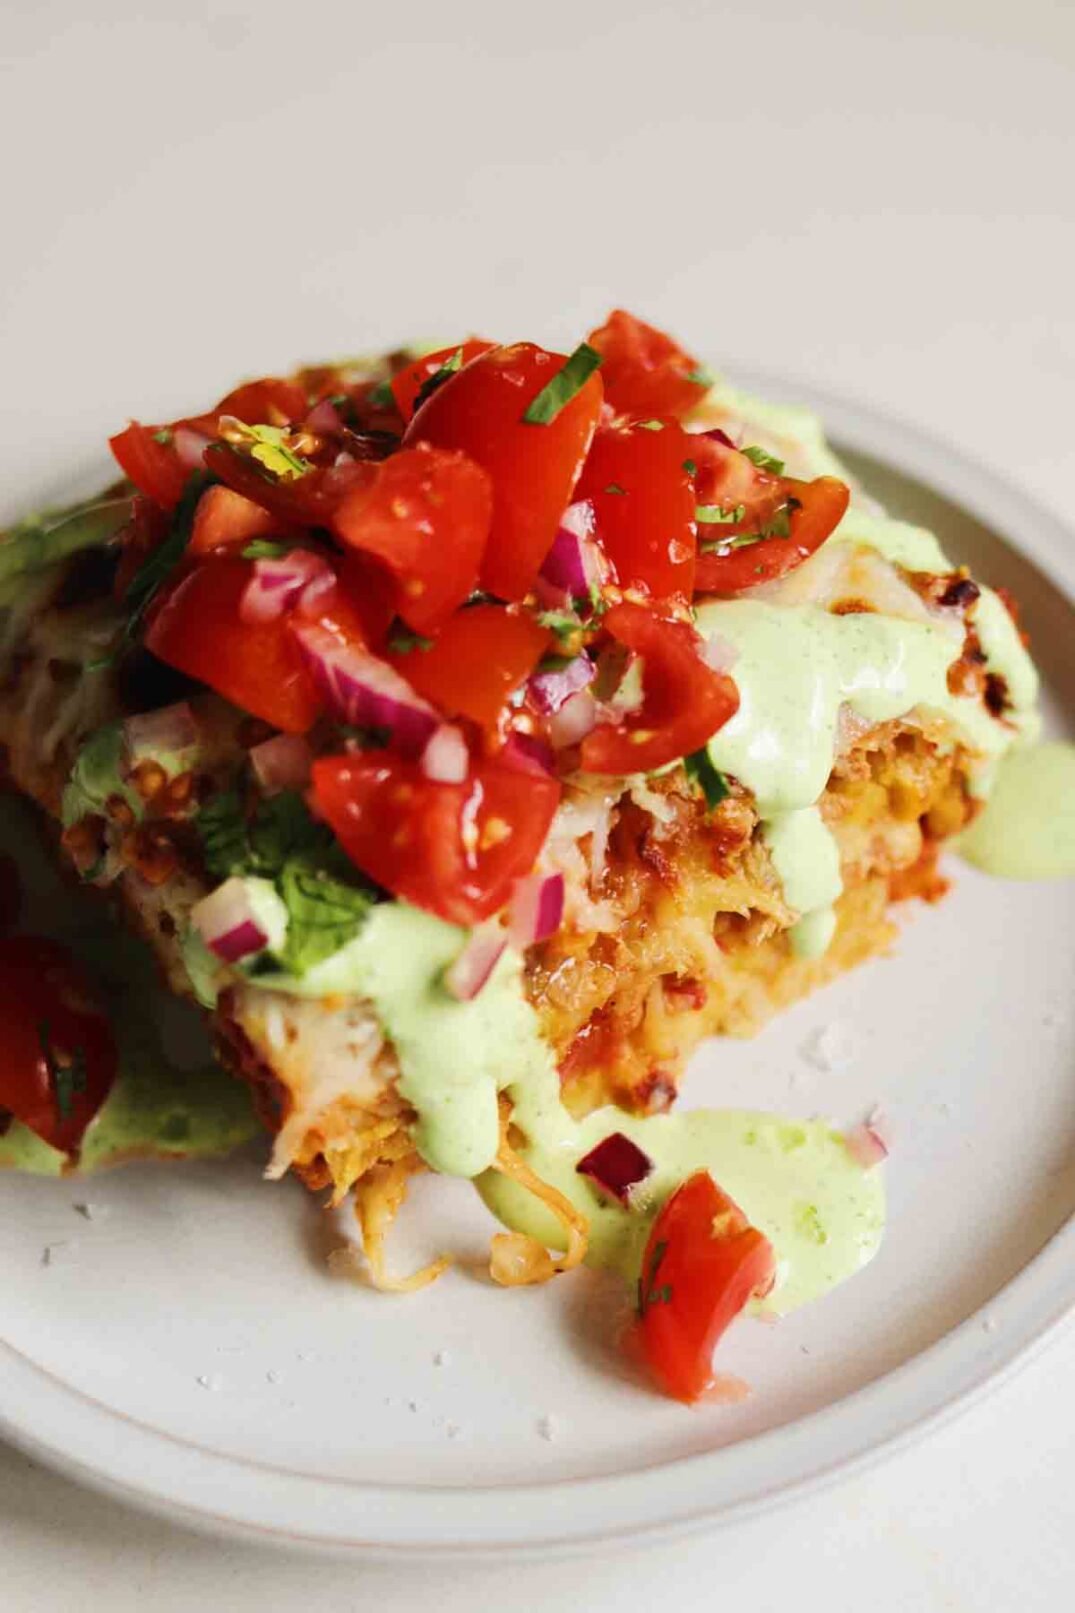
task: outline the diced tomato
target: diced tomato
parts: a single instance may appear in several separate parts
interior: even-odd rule
[[[395,454],[374,467],[371,478],[346,496],[332,515],[333,531],[348,547],[378,558],[397,580],[397,612],[416,633],[434,633],[474,590],[492,516],[493,494],[488,474],[465,455],[422,444]]]
[[[210,413],[216,419],[223,415],[231,416],[248,425],[266,424],[282,426],[302,421],[308,409],[308,401],[304,389],[295,381],[277,377],[265,377],[245,383],[228,393]]]
[[[243,622],[239,606],[255,562],[229,558],[213,558],[200,561],[170,589],[153,615],[146,637],[147,648],[164,662],[201,681],[245,711],[287,732],[304,732],[312,727],[322,703],[304,666],[286,618],[260,623]]]
[[[496,344],[479,339],[471,338],[461,343],[428,354],[407,365],[391,378],[390,386],[401,416],[405,422],[410,420],[414,412],[416,398],[423,387],[447,362],[454,360],[456,353],[460,354],[459,370],[476,357],[491,350]]]
[[[754,529],[772,517],[785,498],[781,477],[756,465],[748,456],[729,443],[709,434],[688,434],[688,455],[695,468],[695,494],[697,505],[706,508],[715,507],[728,514],[743,511],[739,521],[716,524],[699,523],[699,544]]]
[[[643,1259],[639,1287],[640,1331],[645,1357],[660,1385],[670,1396],[689,1403],[698,1400],[713,1381],[712,1356],[721,1335],[752,1297],[769,1291],[776,1271],[773,1247],[762,1233],[750,1225],[740,1208],[721,1190],[706,1171],[691,1176],[664,1204],[651,1230]]]
[[[622,310],[612,311],[605,325],[592,332],[587,341],[603,356],[602,373],[606,401],[617,414],[636,417],[682,416],[699,403],[709,388],[698,362],[675,343],[671,337]]]
[[[312,469],[292,479],[278,479],[257,461],[225,442],[211,444],[204,456],[206,467],[230,488],[267,510],[279,519],[298,525],[329,526],[335,510],[348,494],[372,481],[376,467],[365,461]]]
[[[687,467],[692,439],[675,421],[652,422],[597,433],[574,496],[592,501],[595,513],[595,532],[614,568],[621,587],[645,587],[655,598],[690,597],[693,588],[695,557],[695,488]]]
[[[316,601],[324,612],[330,602],[335,609],[337,596],[342,595],[353,610],[360,625],[360,638],[370,648],[380,653],[384,646],[388,631],[397,614],[397,583],[377,559],[358,552],[348,552],[334,559],[338,585],[333,594]]]
[[[165,509],[172,509],[178,503],[186,484],[188,473],[169,444],[158,441],[151,429],[137,422],[131,422],[126,430],[109,439],[110,448],[124,474],[140,492]]]
[[[289,531],[287,524],[247,498],[222,484],[214,484],[205,490],[196,507],[186,555],[192,557],[230,548],[240,548],[255,539],[282,535]]]
[[[551,642],[551,634],[530,615],[517,613],[497,604],[482,603],[457,612],[445,625],[431,646],[387,656],[418,692],[448,714],[466,716],[488,728],[494,727],[510,693],[529,675]]]
[[[459,785],[429,781],[418,765],[384,751],[321,758],[313,764],[311,805],[329,823],[348,855],[370,877],[390,892],[452,923],[471,926],[505,906],[515,880],[531,871],[547,833],[560,796],[559,782],[489,761],[474,764],[467,780]]]
[[[643,704],[614,723],[601,723],[581,741],[581,766],[584,771],[620,775],[655,769],[699,749],[735,714],[739,704],[738,690],[730,677],[711,669],[701,657],[699,637],[688,623],[665,619],[645,607],[625,602],[610,609],[601,624],[610,636],[642,659]]]
[[[480,570],[481,588],[505,600],[519,600],[528,592],[550,547],[592,441],[603,399],[600,372],[594,372],[547,425],[524,422],[524,412],[567,361],[528,342],[491,349],[451,377],[418,410],[405,433],[404,444],[423,442],[464,451],[488,472],[494,485],[494,508],[491,532]]]
[[[810,557],[833,532],[847,509],[850,489],[835,477],[822,477],[809,482],[780,477],[780,498],[776,508],[787,506],[789,535],[765,537],[720,551],[720,542],[723,537],[752,531],[749,525],[711,527],[717,548],[708,553],[699,552],[695,583],[696,592],[728,597],[789,573]]]
[[[119,600],[123,600],[133,579],[147,558],[167,537],[171,524],[171,515],[153,500],[141,494],[136,494],[132,500],[131,518],[120,535],[121,554],[114,583],[114,595]]]
[[[86,972],[65,947],[50,939],[23,936],[0,939],[0,1111],[7,1111],[50,1145],[68,1154],[77,1151],[85,1131],[109,1094],[116,1074],[116,1049],[111,1027]]]

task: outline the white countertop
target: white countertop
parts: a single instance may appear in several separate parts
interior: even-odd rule
[[[0,133],[5,158],[0,462],[55,475],[55,439],[86,457],[126,412],[168,413],[254,369],[461,328],[553,337],[586,329],[615,301],[712,348],[715,362],[801,377],[906,416],[990,461],[1066,517],[1071,517],[1075,228],[1070,169],[1075,140],[1075,7],[1043,0],[1001,6],[988,0],[776,0],[766,8],[675,0],[659,8],[610,1],[386,6],[185,5],[165,21],[124,0],[86,9],[66,0],[5,17]],[[1071,1327],[1014,1380],[948,1426],[855,1479],[748,1525],[637,1555],[534,1566],[405,1570],[333,1563],[217,1543],[130,1513],[0,1450],[0,1600],[6,1613],[154,1609],[408,1608],[433,1595],[443,1612],[512,1601],[528,1610],[663,1601],[689,1607],[872,1609],[875,1613],[1068,1608],[1075,1576],[1075,1332]]]

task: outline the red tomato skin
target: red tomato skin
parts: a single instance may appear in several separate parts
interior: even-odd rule
[[[110,449],[124,474],[140,492],[165,509],[172,509],[177,505],[185,487],[188,473],[176,456],[171,446],[157,441],[151,429],[133,420],[125,430],[109,439]]]
[[[405,423],[413,417],[416,398],[425,383],[435,375],[445,363],[452,359],[457,352],[461,352],[460,368],[465,367],[471,360],[492,349],[497,344],[470,337],[464,342],[427,354],[404,367],[391,378],[390,387],[400,414]]]
[[[264,623],[245,623],[240,616],[240,600],[253,572],[253,561],[225,557],[202,560],[180,578],[154,613],[145,640],[150,651],[168,664],[208,685],[241,709],[285,731],[300,733],[309,730],[321,710],[321,700],[305,669],[286,618]]]
[[[469,717],[486,728],[494,728],[510,693],[528,676],[551,643],[551,634],[532,617],[492,603],[482,603],[458,612],[447,622],[429,649],[416,649],[400,654],[389,654],[388,658],[420,694],[437,704],[448,715]]]
[[[769,1291],[775,1271],[775,1257],[770,1241],[748,1223],[740,1208],[719,1188],[707,1171],[690,1176],[666,1201],[652,1227],[643,1259],[640,1286],[640,1332],[644,1354],[656,1379],[667,1394],[689,1404],[699,1399],[712,1382],[712,1356],[720,1337],[753,1295]]]
[[[473,765],[470,777],[462,784],[443,784],[426,779],[418,765],[383,751],[319,758],[313,765],[310,807],[330,825],[344,849],[360,869],[391,893],[451,923],[472,926],[504,907],[516,879],[531,872],[561,796],[559,782],[488,762]]]
[[[781,501],[790,497],[798,499],[800,507],[790,514],[790,536],[764,538],[755,543],[733,550],[727,555],[699,554],[695,584],[696,592],[730,597],[789,573],[810,557],[833,532],[847,509],[850,494],[846,484],[834,477],[821,477],[809,483],[781,477]]]
[[[581,770],[614,775],[653,770],[700,748],[737,711],[740,697],[732,678],[709,667],[700,657],[698,635],[688,623],[668,620],[639,605],[624,602],[611,608],[601,625],[619,643],[643,658],[643,704],[616,724],[601,724],[581,741]]]
[[[190,558],[226,549],[239,549],[255,539],[286,535],[286,524],[252,501],[223,484],[214,484],[205,490],[196,507],[186,554]]]
[[[346,495],[333,514],[333,531],[347,547],[377,558],[397,579],[397,612],[414,631],[423,634],[435,633],[476,588],[480,560],[489,534],[493,503],[492,485],[486,473],[465,455],[422,444],[396,453],[376,465],[368,482]]]
[[[293,480],[278,480],[251,458],[224,442],[210,444],[204,455],[205,466],[227,486],[268,511],[277,519],[299,526],[330,526],[334,510],[350,492],[372,480],[374,468],[370,463],[360,462],[314,469]]]
[[[90,977],[64,946],[50,939],[15,935],[0,941],[0,1110],[6,1110],[46,1142],[65,1153],[76,1153],[85,1131],[111,1091],[116,1072],[116,1049],[110,1023],[97,1003]],[[80,1052],[84,1069],[82,1090],[71,1088],[66,1104],[61,1099],[46,1057],[46,1046],[52,1058],[67,1064]]]
[[[691,437],[673,420],[664,420],[659,430],[639,425],[597,432],[574,497],[591,500],[595,513],[595,533],[612,564],[621,587],[644,587],[655,599],[691,598],[695,568],[695,487],[686,465],[691,453]]]
[[[485,352],[444,383],[418,410],[405,432],[404,445],[421,442],[464,451],[490,475],[494,490],[493,524],[480,569],[480,586],[508,602],[522,599],[530,588],[554,538],[593,439],[604,396],[599,372],[595,372],[548,425],[530,424],[522,419],[527,408],[564,364],[564,357],[525,342]]]
[[[286,378],[265,377],[242,384],[224,396],[211,413],[212,418],[219,420],[222,415],[231,416],[248,425],[266,424],[284,426],[303,420],[308,408],[308,400],[304,389],[296,382]]]
[[[699,371],[698,362],[675,343],[672,338],[621,309],[611,312],[605,325],[593,331],[586,340],[603,356],[602,372],[606,402],[619,415],[637,417],[683,416],[703,399],[708,389],[706,384],[688,378]]]

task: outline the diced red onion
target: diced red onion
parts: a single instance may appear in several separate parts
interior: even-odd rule
[[[625,1205],[628,1201],[631,1190],[653,1171],[653,1162],[634,1141],[622,1133],[616,1132],[606,1137],[577,1164],[576,1171],[592,1180],[603,1190]]]
[[[888,1141],[883,1133],[883,1118],[876,1108],[867,1119],[852,1128],[845,1136],[846,1145],[853,1158],[865,1169],[871,1169],[882,1163],[889,1155]]]
[[[459,1001],[469,1001],[476,997],[487,982],[507,946],[508,936],[499,926],[489,925],[473,929],[461,952],[444,972],[443,981],[446,990]]]
[[[324,398],[311,410],[303,423],[305,429],[320,435],[336,435],[344,430],[344,423],[335,406],[328,398]]]
[[[555,714],[549,718],[549,735],[554,748],[561,749],[577,744],[591,732],[598,722],[600,711],[598,704],[589,688],[585,688],[570,696]]]
[[[286,790],[301,790],[309,781],[313,753],[305,738],[297,734],[280,734],[250,749],[249,759],[254,772],[264,792],[270,795]]]
[[[461,783],[467,778],[469,767],[469,754],[465,738],[461,730],[452,724],[443,723],[435,730],[421,754],[420,764],[423,774],[433,781],[451,784]]]
[[[561,872],[546,876],[536,875],[520,880],[515,885],[509,908],[509,934],[512,944],[522,950],[553,935],[561,924],[564,910],[565,882]]]
[[[233,876],[193,907],[190,914],[191,921],[209,950],[225,962],[233,963],[264,948],[269,940],[254,911],[248,891],[242,879]]]
[[[177,457],[185,469],[196,470],[203,468],[205,450],[215,440],[186,426],[178,426],[173,435],[173,447]]]
[[[248,624],[258,624],[280,619],[286,611],[313,591],[320,592],[334,582],[334,575],[324,559],[308,550],[296,549],[276,559],[255,559],[251,577],[240,598],[239,611],[241,620]]]
[[[555,768],[555,754],[549,745],[532,734],[516,729],[510,733],[500,753],[501,758],[510,765],[520,770],[543,774],[552,774]]]
[[[728,672],[736,663],[739,657],[739,651],[737,647],[719,634],[702,636],[701,659],[715,672]]]
[[[596,675],[596,666],[584,653],[576,656],[564,666],[555,670],[535,673],[528,681],[527,689],[534,706],[542,713],[550,715],[558,711],[573,694],[589,685]]]
[[[440,723],[437,712],[417,695],[408,682],[392,667],[357,646],[346,644],[327,628],[316,624],[294,623],[292,629],[311,674],[333,711],[346,722],[362,726],[388,729],[399,749],[410,755],[420,755]]]
[[[157,710],[127,718],[123,725],[126,757],[129,764],[133,765],[146,756],[154,756],[164,752],[181,753],[197,748],[200,733],[189,702],[183,701]]]
[[[554,541],[541,567],[538,582],[538,591],[546,603],[566,603],[575,598],[586,597],[592,585],[600,586],[606,579],[606,566],[603,554],[594,536],[594,510],[589,500],[582,500],[569,506],[562,518]]]

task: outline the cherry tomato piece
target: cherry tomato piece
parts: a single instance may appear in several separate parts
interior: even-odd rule
[[[412,418],[404,438],[405,445],[422,442],[463,451],[487,471],[494,487],[493,523],[480,570],[480,587],[506,601],[520,600],[530,588],[552,543],[589,449],[603,403],[600,373],[594,373],[547,424],[529,424],[522,416],[567,360],[528,342],[495,348],[477,357],[437,389]]]
[[[62,944],[45,938],[20,936],[0,939],[0,1110],[6,1110],[48,1144],[68,1154],[76,1153],[86,1129],[108,1096],[116,1075],[116,1049],[111,1027],[85,970]]]
[[[697,361],[676,344],[671,337],[622,310],[612,311],[605,325],[591,332],[587,342],[603,355],[602,373],[606,401],[617,414],[637,417],[666,415],[680,418],[701,401],[709,386]]]
[[[265,622],[245,622],[240,613],[241,598],[252,576],[254,562],[230,558],[202,559],[173,586],[153,614],[146,637],[147,648],[164,662],[201,681],[245,711],[287,732],[306,732],[321,710],[321,701],[301,659],[301,655],[285,617]]]
[[[237,549],[256,539],[286,535],[290,529],[277,517],[227,486],[215,484],[206,489],[199,500],[195,510],[191,533],[186,552],[189,558],[225,549]]]
[[[383,751],[321,758],[313,763],[311,801],[314,810],[328,822],[354,863],[386,890],[452,923],[469,926],[491,916],[507,903],[514,881],[530,872],[548,832],[560,795],[559,782],[489,761],[473,765],[469,778],[461,784],[437,783],[426,778],[419,765]]]
[[[788,536],[765,537],[720,552],[720,537],[713,540],[718,546],[709,552],[699,552],[695,584],[696,592],[729,597],[789,573],[810,557],[833,532],[846,511],[850,496],[848,486],[836,478],[822,477],[810,482],[780,478],[781,502],[788,509]],[[714,529],[722,537],[733,529],[718,527]],[[749,533],[748,525],[738,530]]]
[[[387,656],[413,687],[447,714],[466,716],[488,728],[494,727],[510,693],[530,674],[551,642],[551,634],[530,615],[515,613],[502,606],[484,602],[458,612],[448,621],[430,646]]]
[[[476,357],[491,350],[496,344],[472,338],[459,344],[430,353],[407,365],[390,379],[390,387],[403,420],[408,422],[413,415],[418,394],[446,363],[452,362],[454,369],[461,369]],[[459,357],[458,365],[454,363],[457,353]]]
[[[377,558],[397,580],[397,612],[414,631],[425,634],[437,631],[474,590],[492,516],[493,492],[487,473],[465,455],[422,444],[396,453],[373,467],[370,479],[345,496],[332,515],[333,531],[347,547]]]
[[[109,439],[110,448],[124,474],[140,492],[165,509],[172,509],[178,503],[186,484],[188,473],[169,444],[159,442],[151,429],[137,422],[131,422],[126,430]]]
[[[672,1397],[689,1403],[698,1400],[713,1381],[712,1356],[721,1335],[753,1296],[768,1292],[775,1274],[773,1247],[762,1233],[750,1225],[739,1207],[721,1190],[706,1171],[691,1176],[668,1199],[657,1216],[646,1245],[639,1286],[640,1330],[644,1354],[661,1387]]]
[[[695,489],[688,467],[692,439],[674,420],[597,432],[574,497],[591,500],[595,513],[595,534],[613,565],[620,587],[643,587],[656,598],[690,598],[693,588],[695,560]]]
[[[699,636],[688,623],[666,619],[639,605],[624,602],[610,609],[601,624],[614,640],[642,658],[642,707],[624,715],[617,723],[601,723],[581,741],[581,767],[583,771],[620,775],[655,769],[684,756],[703,746],[735,713],[739,704],[738,691],[731,677],[711,669],[701,657]]]

